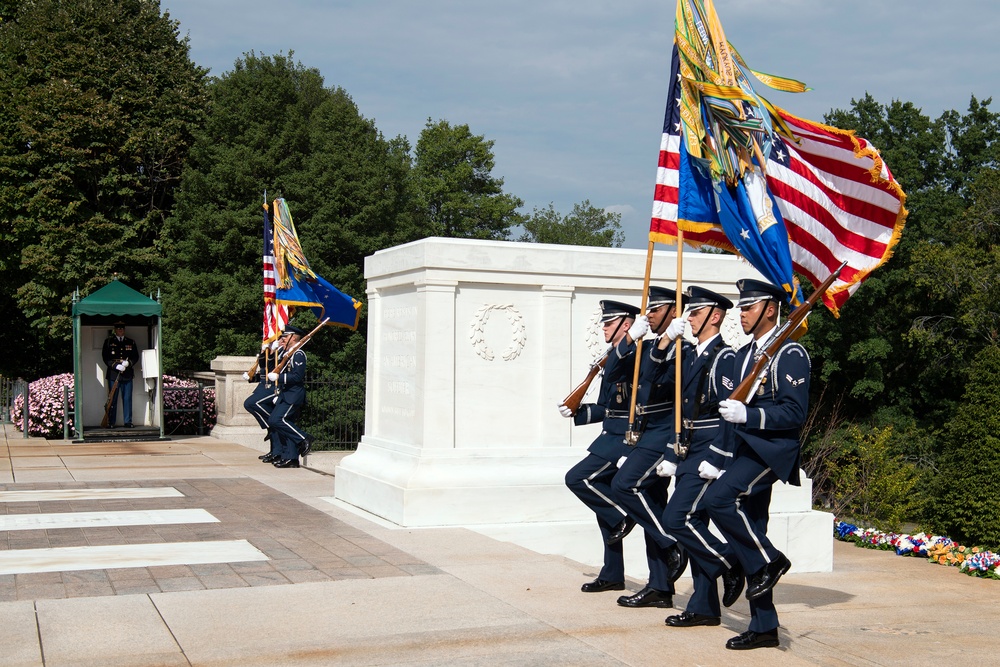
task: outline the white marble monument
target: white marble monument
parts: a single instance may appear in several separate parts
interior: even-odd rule
[[[582,458],[601,425],[577,427],[557,413],[556,405],[584,378],[591,363],[606,350],[598,321],[600,299],[610,298],[640,305],[646,251],[431,238],[377,252],[365,264],[369,300],[366,417],[365,433],[356,452],[344,458],[336,470],[336,500],[404,527],[462,526],[545,553],[560,554],[597,567],[603,555],[594,515],[564,485],[565,472]],[[769,535],[800,573],[832,570],[832,515],[811,510],[811,483],[804,478],[803,487],[775,486]],[[747,264],[731,256],[687,251],[683,255],[683,279],[735,298],[737,278],[760,276]],[[658,249],[652,263],[652,284],[675,286],[676,253]],[[640,529],[625,540],[628,575],[642,579],[646,565]],[[723,332],[731,343],[741,335],[737,311],[732,311]],[[598,392],[595,380],[589,398]]]

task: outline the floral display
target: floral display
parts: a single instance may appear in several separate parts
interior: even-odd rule
[[[967,575],[996,579],[1000,579],[1000,555],[977,546],[971,547],[961,545],[946,537],[929,535],[921,532],[916,534],[886,533],[869,528],[862,528],[836,519],[834,525],[835,537],[840,540],[854,542],[857,546],[880,550],[892,550],[898,555],[907,555],[927,558],[930,562],[957,567]]]
[[[30,404],[28,419],[28,435],[37,437],[58,438],[63,437],[64,387],[68,387],[69,405],[68,421],[72,434],[75,403],[74,378],[72,373],[64,373],[35,380],[29,384]],[[193,434],[197,433],[198,384],[194,381],[164,374],[163,379],[163,398],[165,413],[165,433],[170,434]],[[215,388],[204,388],[203,418],[206,430],[216,424]],[[22,430],[23,418],[23,396],[17,395],[11,407],[11,421],[18,430]]]
[[[73,412],[75,407],[74,378],[73,373],[64,373],[35,380],[29,384],[30,406],[28,417],[28,432],[30,436],[53,437],[63,437],[64,392],[63,387],[69,387],[69,421],[71,432],[73,427]],[[23,395],[17,395],[11,407],[11,421],[18,430],[23,430]]]

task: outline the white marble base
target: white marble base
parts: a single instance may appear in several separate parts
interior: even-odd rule
[[[356,452],[343,458],[336,470],[336,499],[404,527],[460,526],[546,554],[560,555],[599,567],[602,556],[599,531],[592,513],[564,485],[564,474],[586,454],[578,451],[519,450],[423,451],[365,436]],[[772,496],[769,535],[774,545],[789,557],[796,572],[832,572],[832,514],[810,510],[811,482],[804,479],[803,486],[775,485]],[[648,574],[641,531],[637,530],[626,539],[626,563],[629,574],[640,579]]]
[[[557,404],[582,380],[593,361],[607,349],[600,321],[600,300],[613,299],[639,305],[647,263],[652,285],[676,288],[677,254],[659,249],[649,259],[645,251],[453,239],[429,238],[378,252],[365,260],[368,302],[368,319],[365,434],[356,452],[344,458],[336,470],[335,499],[403,527],[466,526],[548,553],[562,554],[589,564],[601,556],[600,539],[592,513],[564,486],[565,473],[586,455],[586,448],[600,432],[600,425],[576,427],[556,411]],[[770,532],[798,571],[829,571],[832,561],[832,528],[829,516],[812,512],[809,485],[796,489],[774,489]],[[737,279],[760,276],[750,266],[731,256],[685,252],[683,288],[693,283],[735,299]],[[739,345],[742,334],[735,308],[727,315],[722,334],[729,344]],[[241,364],[231,359],[224,364],[212,362],[217,373],[242,371]],[[629,548],[639,555],[631,570],[644,566],[641,549]],[[235,397],[229,392],[228,404],[236,417]]]

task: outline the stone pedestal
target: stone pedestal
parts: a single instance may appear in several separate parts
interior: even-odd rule
[[[381,251],[365,260],[369,297],[366,429],[357,451],[343,459],[336,472],[336,499],[406,527],[461,525],[547,553],[558,553],[594,565],[601,559],[600,536],[593,516],[564,486],[564,474],[583,457],[601,425],[575,427],[555,409],[606,347],[599,324],[599,300],[608,298],[639,304],[647,255],[644,251],[432,238]],[[807,487],[775,489],[770,530],[777,546],[787,552],[797,571],[830,571],[832,563],[832,518],[812,510]],[[735,298],[737,278],[758,276],[753,269],[733,257],[687,251],[684,256],[684,279]],[[652,285],[675,286],[676,253],[658,250],[653,259]],[[625,541],[630,574],[639,577],[645,565],[639,534]],[[732,312],[723,331],[731,340],[740,335],[737,311]]]
[[[220,356],[211,361],[211,368],[215,374],[217,421],[210,434],[215,437],[264,452],[268,451],[267,443],[263,440],[264,432],[253,417],[243,407],[244,400],[249,396],[257,385],[244,379],[243,374],[253,366],[256,360],[256,356]]]

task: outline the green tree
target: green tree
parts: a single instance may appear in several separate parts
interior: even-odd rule
[[[512,228],[523,222],[523,217],[516,210],[524,204],[519,198],[502,192],[503,179],[492,176],[494,166],[493,141],[486,141],[482,135],[473,135],[468,125],[453,125],[443,120],[434,123],[429,117],[416,145],[412,178],[417,207],[429,236],[437,236],[502,240],[508,238]]]
[[[621,228],[621,214],[607,211],[594,207],[588,199],[574,205],[572,212],[564,216],[557,212],[551,202],[546,209],[535,208],[532,215],[523,223],[524,232],[518,240],[522,242],[529,242],[602,247],[621,247],[624,241],[624,233]]]
[[[6,2],[0,9],[0,93],[5,101],[0,110],[0,284],[4,289],[4,347],[17,350],[18,373],[41,374],[67,369],[71,357],[69,304],[74,287],[84,295],[106,284],[115,275],[138,288],[150,271],[155,258],[153,246],[173,198],[195,129],[203,122],[206,110],[205,71],[190,60],[187,38],[179,38],[177,23],[161,12],[157,0],[38,0],[31,2]]]
[[[933,500],[928,509],[928,518],[933,530],[966,544],[980,544],[993,547],[1000,545],[1000,432],[1000,415],[995,408],[997,393],[1000,389],[1000,346],[987,346],[978,354],[970,370],[968,383],[959,408],[947,426],[945,447],[940,460],[940,471],[933,489]]]
[[[409,147],[403,139],[385,141],[372,122],[363,118],[345,90],[326,87],[320,72],[293,61],[292,54],[267,56],[249,53],[210,86],[212,113],[203,130],[198,134],[173,215],[166,221],[160,244],[163,280],[169,281],[164,298],[166,367],[176,369],[204,369],[217,355],[254,354],[259,349],[262,309],[261,264],[263,191],[270,198],[285,196],[306,255],[314,270],[349,295],[364,298],[363,257],[381,248],[418,238],[406,183],[410,164]],[[312,369],[328,364],[338,368],[364,369],[364,342],[362,334],[339,330],[316,336],[310,344]],[[310,313],[298,313],[296,323],[309,326],[316,321]]]

